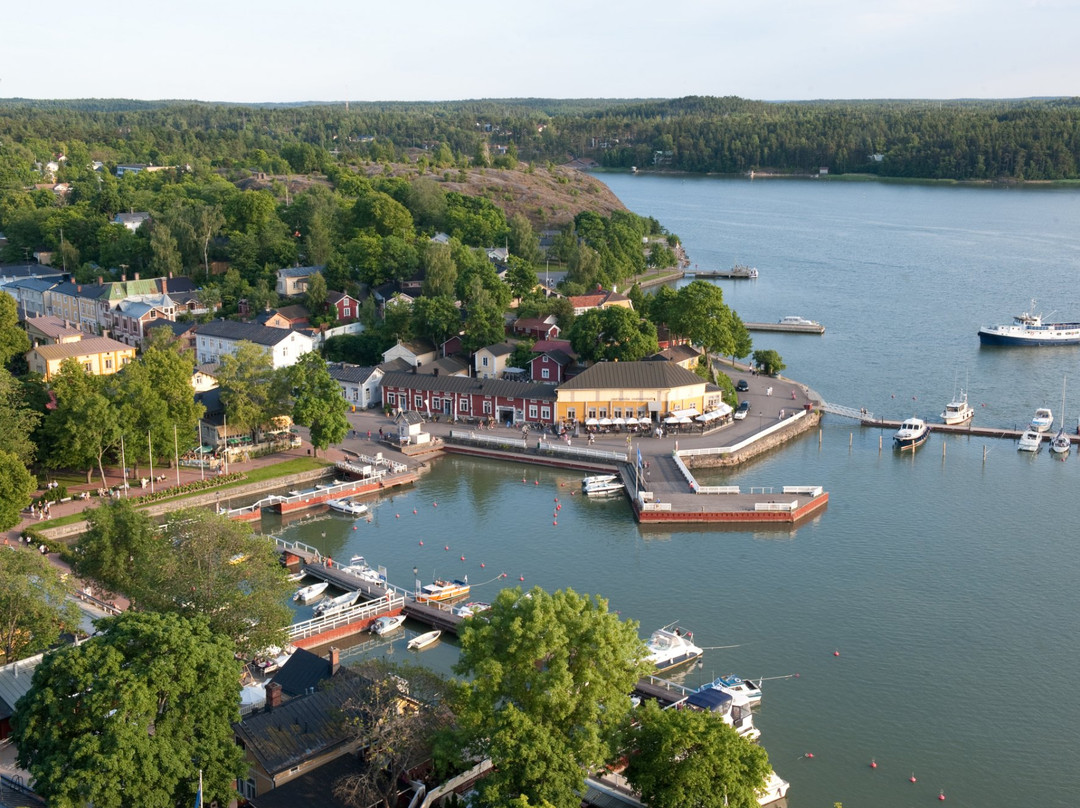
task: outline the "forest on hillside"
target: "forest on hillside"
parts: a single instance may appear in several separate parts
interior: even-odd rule
[[[603,166],[733,174],[755,171],[802,174],[828,167],[830,174],[867,173],[888,177],[980,181],[1066,180],[1080,178],[1080,99],[766,102],[736,98],[690,97],[671,100],[525,99],[431,102],[271,105],[230,105],[180,101],[154,102],[122,100],[37,101],[13,99],[0,102],[0,186],[34,180],[27,165],[83,143],[94,158],[109,163],[189,164],[202,161],[219,168],[239,167],[278,173],[315,171],[331,159],[400,162],[418,152],[431,164],[561,163],[573,158],[591,159]]]

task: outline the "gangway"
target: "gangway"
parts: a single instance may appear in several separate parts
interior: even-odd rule
[[[821,409],[825,412],[836,415],[855,419],[861,421],[870,421],[874,420],[873,413],[868,411],[864,408],[858,409],[836,404],[832,404],[827,402],[821,402]]]

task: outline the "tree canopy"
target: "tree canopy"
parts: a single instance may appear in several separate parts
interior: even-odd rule
[[[341,442],[347,433],[349,425],[346,415],[348,405],[341,393],[341,388],[331,376],[324,361],[317,353],[309,352],[289,369],[293,398],[292,419],[299,425],[309,427],[311,443],[316,451]]]
[[[482,806],[501,806],[521,794],[535,804],[543,799],[560,808],[577,808],[587,772],[608,762],[615,753],[616,732],[631,709],[629,694],[648,666],[643,660],[644,646],[636,632],[636,623],[621,621],[602,598],[580,595],[569,589],[550,594],[537,587],[525,594],[520,588],[502,590],[483,619],[465,621],[461,635],[461,654],[455,672],[468,676],[459,705],[461,753],[491,757],[494,771],[477,785]]]
[[[131,611],[98,621],[100,634],[77,646],[69,646],[47,655],[35,670],[30,690],[19,700],[11,723],[20,766],[30,771],[36,792],[56,808],[80,808],[91,803],[98,808],[126,808],[133,805],[193,806],[201,770],[206,798],[226,803],[234,794],[233,783],[244,771],[242,750],[234,742],[231,723],[239,718],[239,666],[231,642],[211,632],[205,620]]]
[[[68,589],[61,579],[59,570],[37,552],[4,547],[0,552],[0,653],[6,663],[46,650],[56,643],[62,631],[77,632],[80,617],[79,609],[68,599]]]

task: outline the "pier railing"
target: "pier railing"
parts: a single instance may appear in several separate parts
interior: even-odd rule
[[[537,437],[534,447],[536,454],[600,462],[604,464],[615,464],[628,461],[629,457],[627,453],[610,451],[567,445],[557,439],[547,440],[545,435],[544,439]],[[472,430],[451,430],[447,441],[467,445],[523,452],[530,452],[530,440],[483,434]]]
[[[328,617],[317,617],[289,626],[288,633],[290,641],[306,638],[327,632],[331,630],[367,619],[372,619],[387,612],[402,609],[404,605],[404,597],[389,596],[375,601],[371,601],[351,607]]]
[[[862,421],[874,419],[873,413],[866,410],[865,408],[857,409],[827,402],[821,402],[821,408],[825,412]]]
[[[318,549],[299,541],[289,541],[275,535],[270,535],[279,549],[292,553],[297,556],[311,560],[322,560],[322,555]]]
[[[678,456],[685,457],[732,454],[772,434],[785,428],[791,423],[804,417],[809,413],[806,409],[794,411],[783,419],[776,422],[770,426],[755,433],[739,443],[728,446],[678,450]]]

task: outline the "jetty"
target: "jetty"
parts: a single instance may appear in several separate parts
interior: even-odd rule
[[[783,323],[745,322],[744,325],[750,331],[795,333],[816,334],[820,335],[825,333],[825,326],[818,323],[801,324]]]
[[[737,264],[729,269],[709,269],[703,270],[696,267],[692,270],[686,270],[685,275],[697,278],[742,279],[758,279],[758,269],[744,265]]]

